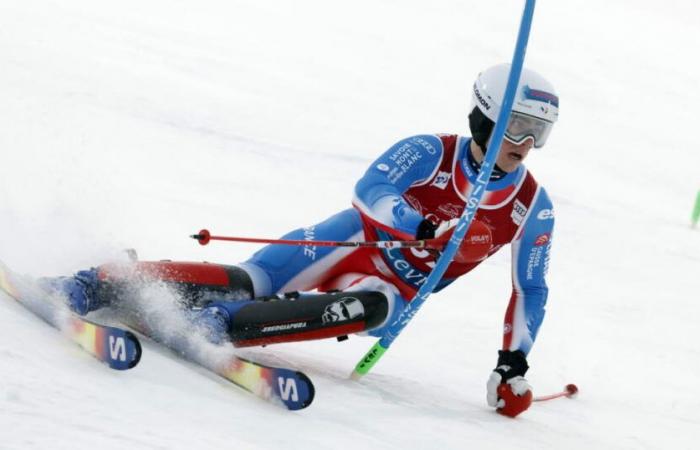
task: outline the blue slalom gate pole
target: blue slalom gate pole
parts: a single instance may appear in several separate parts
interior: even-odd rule
[[[388,327],[385,333],[374,345],[357,364],[350,378],[357,380],[369,372],[407,325],[430,295],[444,274],[457,251],[473,220],[480,204],[497,159],[508,122],[522,69],[534,12],[535,0],[526,0],[522,16],[511,67],[502,105],[492,134],[492,138],[483,161],[475,183],[471,187],[464,210],[446,247],[436,265],[412,300],[407,305],[397,320]]]

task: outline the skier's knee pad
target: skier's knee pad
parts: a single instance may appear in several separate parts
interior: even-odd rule
[[[282,297],[269,297],[252,301],[215,303],[219,307],[223,307],[229,314],[230,325],[229,334],[235,346],[240,347],[277,343],[321,339],[342,336],[375,328],[385,321],[388,308],[386,296],[379,291],[355,291],[351,292],[337,292],[320,294],[298,293],[287,294]]]

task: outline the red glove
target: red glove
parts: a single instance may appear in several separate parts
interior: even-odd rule
[[[509,417],[515,417],[530,407],[533,397],[531,388],[524,376],[528,368],[527,362],[523,353],[519,351],[499,351],[499,358],[498,367],[491,373],[487,385],[487,403],[491,406],[496,407],[498,413],[502,414]]]
[[[533,395],[528,384],[523,394],[519,395],[514,392],[513,378],[506,383],[499,384],[497,390],[498,396],[503,404],[503,406],[497,408],[497,412],[503,415],[513,418],[528,409],[532,403]],[[524,378],[520,377],[523,382],[528,383]]]

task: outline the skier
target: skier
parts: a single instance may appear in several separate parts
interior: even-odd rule
[[[201,263],[135,262],[124,265],[106,265],[77,273],[74,277],[49,280],[50,285],[68,295],[72,309],[82,315],[106,305],[117,305],[133,294],[136,281],[155,280],[171,284],[191,307],[193,321],[205,329],[211,341],[231,340],[237,347],[333,337],[340,339],[359,331],[378,337],[395,320],[426,279],[439,256],[439,251],[397,248],[316,247],[313,240],[402,240],[448,238],[462,213],[470,186],[475,183],[501,104],[511,65],[501,64],[480,72],[473,86],[469,125],[472,137],[453,135],[419,135],[400,140],[374,162],[356,185],[353,206],[318,224],[290,232],[283,238],[309,240],[307,247],[268,245],[244,262],[234,266]],[[438,292],[509,243],[512,251],[512,293],[506,310],[503,343],[487,385],[487,403],[503,414],[514,416],[528,408],[532,397],[531,388],[524,377],[528,368],[527,358],[543,318],[548,289],[545,281],[555,216],[549,196],[522,164],[532,148],[543,147],[558,116],[558,99],[551,84],[536,72],[524,68],[497,163],[472,226],[459,251],[434,291]]]

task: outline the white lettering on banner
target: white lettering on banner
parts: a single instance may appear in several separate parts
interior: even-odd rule
[[[542,259],[543,247],[533,247],[530,252],[527,265],[526,278],[528,280],[532,280],[534,276],[533,275],[535,268],[539,267]]]
[[[485,244],[490,243],[491,239],[490,235],[471,235],[473,236],[468,236],[468,241],[465,237],[465,241],[472,244]]]
[[[395,167],[396,168],[391,169],[387,176],[390,182],[395,183],[400,179],[403,174],[404,173],[399,173],[399,169]]]
[[[279,325],[268,326],[261,328],[261,332],[265,333],[269,332],[284,331],[303,328],[307,327],[307,322],[298,322],[296,323],[285,324]]]
[[[433,145],[431,143],[424,139],[419,137],[411,138],[411,142],[415,143],[423,147],[429,154],[433,155],[437,153],[437,151]]]
[[[396,260],[394,266],[399,270],[405,270],[410,268],[410,264],[407,261],[403,260]]]
[[[110,356],[112,360],[126,361],[126,343],[123,337],[116,338],[110,335],[109,340]]]
[[[554,219],[554,213],[553,209],[542,209],[537,215],[538,220],[543,220]]]
[[[389,250],[383,253],[385,253],[390,261],[394,269],[406,280],[417,286],[423,285],[428,278],[423,273],[412,268],[412,266],[409,262],[402,258],[398,258],[393,254],[393,250]],[[430,253],[425,252],[427,256]],[[402,256],[400,252],[398,254]]]
[[[409,143],[405,143],[390,155],[389,159],[396,165],[388,174],[389,181],[394,184],[413,166],[423,157],[423,154],[418,151]]]
[[[484,161],[475,181],[475,183],[472,187],[471,191],[467,191],[468,197],[466,204],[467,211],[463,214],[468,222],[471,221],[476,209],[478,208],[482,194],[481,194],[488,182],[488,178],[485,173],[488,169],[489,165],[487,161]]]
[[[420,285],[424,283],[426,281],[426,277],[421,273],[417,271],[414,271],[414,269],[410,269],[406,275],[406,279],[411,280],[409,279],[418,278],[419,280],[416,284],[416,285]]]
[[[291,378],[278,377],[278,384],[281,398],[286,401],[291,400],[295,402],[299,400],[298,391],[297,385],[295,380]]]
[[[545,252],[543,266],[543,275],[545,275],[548,273],[550,258],[550,252],[552,244],[551,240],[550,239],[549,243],[545,249]]]
[[[303,247],[303,254],[308,257],[312,260],[316,260],[316,250],[318,248],[314,245],[307,245]],[[315,227],[311,226],[303,229],[304,236],[304,240],[309,241],[313,241],[315,238]]]

